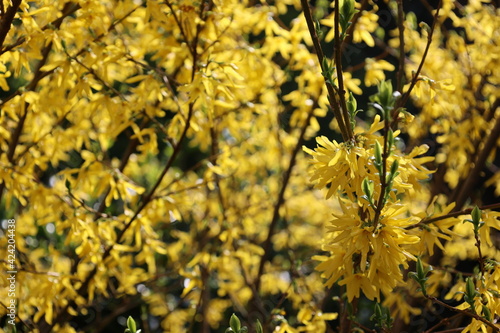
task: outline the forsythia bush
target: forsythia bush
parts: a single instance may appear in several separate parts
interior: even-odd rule
[[[493,0],[415,2],[422,12],[416,16],[404,0],[319,0],[312,4],[297,0],[256,1],[250,0],[4,0],[0,1],[0,235],[1,284],[0,307],[2,332],[119,332],[136,330],[134,319],[143,332],[243,332],[238,316],[251,332],[500,332],[500,161],[497,152],[500,142],[500,12]]]

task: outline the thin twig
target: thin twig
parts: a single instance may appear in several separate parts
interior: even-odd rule
[[[334,17],[334,36],[335,34],[334,41],[334,49],[335,65],[337,73],[338,91],[338,95],[340,103],[342,115],[345,123],[348,138],[350,141],[353,137],[352,127],[349,120],[350,119],[347,108],[345,96],[346,92],[344,88],[343,76],[342,67],[342,42],[340,38],[340,0],[335,0]]]
[[[425,218],[423,219],[419,222],[409,226],[404,229],[412,229],[418,227],[419,227],[423,224],[428,224],[449,218],[456,217],[463,215],[467,215],[471,213],[473,209],[474,208],[470,208],[459,211],[454,211],[444,215],[431,218]],[[500,208],[500,203],[494,203],[496,204],[492,204],[479,207],[482,210],[488,210]]]
[[[397,0],[397,18],[399,37],[399,68],[397,74],[397,91],[402,92],[404,84],[405,66],[405,50],[404,29],[405,29],[404,25],[404,21],[403,0]]]
[[[329,80],[325,79],[325,84],[327,88],[328,94],[328,99],[331,107],[337,120],[344,141],[349,141],[351,138],[347,129],[350,128],[350,123],[348,118],[344,119],[341,112],[339,104],[337,100],[335,89],[333,85]],[[318,60],[323,73],[327,73],[327,68],[324,68],[323,63],[324,63],[323,59],[325,58],[321,45],[320,41],[317,35],[313,20],[311,11],[307,0],[301,0],[302,5],[304,14],[310,35],[311,36]]]
[[[3,44],[7,35],[10,30],[13,21],[22,1],[23,0],[12,0],[11,5],[7,10],[3,16],[2,14],[2,22],[0,26],[0,50],[4,49],[3,48]]]
[[[387,186],[390,186],[387,182],[387,166],[388,158],[390,154],[388,141],[389,125],[389,119],[385,118],[384,121],[384,128],[382,162],[382,174],[380,175],[380,179],[381,183],[379,197],[376,206],[375,210],[373,231],[376,232],[378,227],[381,214],[382,210],[385,205],[386,201],[386,196]]]
[[[175,10],[169,0],[166,0],[165,2],[167,6],[168,6],[175,21],[180,30],[181,34],[189,48],[190,53],[194,56],[195,53],[196,55],[196,50],[193,50],[188,38],[181,21],[180,20]]]
[[[394,127],[398,120],[397,114],[400,108],[405,106],[407,102],[412,91],[419,79],[419,76],[425,62],[430,46],[432,42],[432,38],[435,30],[439,15],[440,10],[442,6],[442,0],[439,0],[438,6],[436,10],[430,30],[427,37],[427,43],[419,65],[416,72],[414,74],[410,84],[409,88],[397,102],[393,112],[393,117],[391,127],[395,128]]]
[[[458,192],[458,194],[455,199],[456,205],[454,209],[458,210],[462,208],[466,201],[470,196],[473,189],[479,177],[481,171],[484,167],[488,158],[495,147],[497,141],[500,136],[500,115],[496,120],[494,127],[491,130],[481,150],[478,155],[473,168],[469,173],[465,181]],[[496,100],[495,105],[499,104],[500,99]]]
[[[359,300],[358,298],[354,298],[350,304],[352,307],[352,313],[350,313],[348,308],[344,304],[343,308],[342,315],[340,319],[340,333],[347,333],[351,332],[351,328],[353,323],[354,322],[350,319],[352,314],[353,315],[357,312],[357,308]]]
[[[484,260],[481,249],[481,245],[479,233],[475,232],[474,236],[476,241],[475,246],[477,247],[478,251],[478,258],[480,267],[481,277],[484,277],[485,273],[485,269]]]
[[[366,60],[362,62],[353,66],[350,66],[344,69],[343,68],[343,72],[347,72],[351,73],[364,68],[366,65]],[[384,59],[390,54],[389,51],[385,50],[383,52],[374,57],[369,58],[372,59],[377,60]]]
[[[284,196],[291,177],[292,171],[295,165],[297,156],[301,148],[306,131],[313,116],[316,105],[313,105],[310,110],[306,120],[303,125],[295,146],[291,154],[288,167],[284,174],[282,185],[276,202],[274,206],[273,215],[268,231],[267,237],[263,244],[264,253],[261,258],[257,276],[254,282],[256,290],[259,290],[262,274],[263,276],[265,263],[271,259],[272,243],[272,238],[275,233],[276,227],[280,218],[280,210],[285,201]]]
[[[462,316],[462,314],[461,313],[457,313],[451,317],[446,317],[442,319],[442,320],[432,327],[424,332],[422,333],[430,333],[436,330],[437,328],[447,324],[453,320],[457,318]],[[463,328],[460,329],[463,330]],[[442,330],[441,332],[443,332]]]
[[[139,141],[137,137],[129,140],[127,147],[121,159],[120,164],[118,168],[118,173],[122,173],[127,165],[131,156],[136,149],[139,143]],[[106,206],[106,202],[105,198],[109,195],[111,188],[108,186],[102,196],[102,200],[100,203],[98,208],[95,213],[94,221],[102,215]],[[148,123],[148,118],[144,117],[142,122],[139,128],[141,130],[145,128]]]
[[[484,318],[472,312],[464,310],[459,309],[455,307],[449,305],[441,301],[435,297],[427,295],[425,295],[425,297],[433,302],[438,304],[448,309],[453,311],[458,312],[464,315],[475,319],[482,322],[488,326],[493,329],[493,332],[500,332],[500,328]]]

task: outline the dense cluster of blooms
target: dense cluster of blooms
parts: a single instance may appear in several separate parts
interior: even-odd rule
[[[478,188],[492,187],[499,194],[500,184],[496,154],[500,133],[499,10],[487,0],[464,3],[443,0],[431,26],[416,23],[415,15],[403,10],[403,1],[317,1],[312,16],[306,1],[200,0],[0,0],[0,259],[3,271],[16,271],[16,296],[0,287],[0,318],[9,313],[6,300],[14,299],[16,329],[27,333],[124,331],[124,316],[133,314],[145,332],[224,332],[231,313],[236,311],[251,328],[258,318],[268,332],[323,332],[370,324],[355,321],[358,300],[367,299],[391,310],[378,327],[394,320],[394,329],[429,310],[442,291],[466,320],[463,332],[494,331],[500,314],[500,252],[496,248],[500,223],[495,203],[483,202]],[[9,253],[6,221],[15,218],[15,252]],[[369,47],[383,53],[367,58],[351,50]],[[468,259],[476,263],[467,273],[451,268]],[[380,25],[382,14],[397,23],[395,28]],[[468,223],[474,203],[485,208]],[[2,318],[0,332],[10,332],[13,325]],[[375,322],[385,314],[377,304]],[[9,284],[6,274],[0,274],[1,286]],[[345,69],[340,62],[354,54],[351,61]],[[319,50],[333,44],[333,55]],[[410,101],[416,110],[413,115],[405,108]],[[376,85],[379,91],[367,100]],[[11,266],[7,254],[16,257]]]

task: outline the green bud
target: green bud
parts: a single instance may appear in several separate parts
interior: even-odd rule
[[[475,206],[471,213],[471,215],[472,219],[468,219],[464,220],[464,224],[465,222],[469,222],[473,224],[474,226],[474,232],[476,235],[479,233],[479,229],[486,223],[483,221],[481,221],[482,213],[482,212],[477,206]]]
[[[349,28],[352,23],[350,22],[356,12],[354,4],[355,4],[355,0],[345,0],[342,5],[339,11],[339,22],[342,32],[341,36],[340,37],[342,40],[346,35],[347,29]]]
[[[409,12],[407,13],[406,14],[406,24],[407,22],[410,26],[411,31],[412,30],[416,30],[417,28],[417,18],[414,12]]]
[[[426,274],[421,260],[420,258],[417,258],[416,271],[417,269],[417,277],[420,279],[424,279]]]
[[[351,91],[349,94],[349,97],[347,101],[347,107],[350,114],[355,114],[355,113],[357,109],[357,102],[355,98],[352,93]]]
[[[380,102],[384,108],[385,109],[388,107],[393,106],[393,89],[391,81],[389,80],[390,81],[385,81],[381,82],[379,86]]]
[[[375,315],[380,318],[381,316],[382,318],[382,310],[379,303],[376,303],[375,306]]]
[[[475,206],[471,213],[472,221],[474,225],[479,225],[482,215],[482,211],[477,207],[479,206]]]
[[[340,13],[344,18],[345,20],[350,21],[356,12],[355,9],[355,1],[353,0],[345,0],[342,5],[340,9]]]
[[[375,159],[375,165],[380,173],[381,175],[382,173],[382,148],[379,142],[377,141],[376,140],[374,149]]]
[[[476,291],[475,285],[473,280],[474,279],[470,277],[466,279],[466,289],[464,295],[464,299],[470,306],[472,310],[475,314],[475,308],[474,301],[475,297],[480,294]]]
[[[319,21],[316,17],[315,19],[315,29],[317,36],[321,38],[322,34],[321,26]]]
[[[330,66],[328,62],[328,60],[325,56],[322,60],[322,67],[324,72],[329,72]]]
[[[426,281],[428,280],[427,275],[432,269],[431,265],[426,269],[424,269],[422,262],[420,258],[417,258],[416,268],[416,272],[412,272],[408,273],[408,277],[409,277],[415,280],[420,286],[419,290],[425,295],[423,296],[427,296],[426,285]]]
[[[391,176],[391,180],[392,180],[397,176],[397,172],[399,165],[399,163],[397,159],[392,163],[390,171]]]
[[[492,320],[492,316],[491,312],[488,307],[484,306],[483,305],[482,310],[483,314],[485,319],[491,322]]]
[[[375,33],[376,37],[377,37],[382,40],[385,38],[385,30],[381,27],[380,26],[376,28]]]
[[[388,134],[388,145],[389,145],[388,150],[390,153],[392,146],[394,146],[394,134],[392,129],[390,128],[389,127]]]
[[[471,297],[471,298],[475,297],[477,292],[475,288],[475,286],[472,278],[467,278],[466,281],[466,294],[473,297]]]
[[[129,316],[127,320],[127,326],[128,330],[132,333],[136,333],[137,329],[135,320],[130,316]]]
[[[362,182],[362,189],[365,195],[364,197],[373,207],[373,194],[374,186],[373,182],[368,179],[369,178],[364,178]]]
[[[431,32],[431,28],[430,27],[427,23],[423,22],[421,22],[420,21],[419,26],[422,30],[428,32],[426,33],[430,33]]]
[[[70,191],[71,193],[71,183],[67,178],[65,181],[65,186],[69,193]]]
[[[237,333],[239,333],[241,328],[241,323],[238,317],[233,313],[231,317],[230,318],[230,326],[233,331]]]
[[[256,327],[256,333],[263,333],[263,328],[259,320],[257,318]]]

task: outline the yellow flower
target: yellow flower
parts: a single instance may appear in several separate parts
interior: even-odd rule
[[[403,290],[399,290],[384,295],[383,306],[391,308],[391,315],[396,318],[402,318],[407,325],[410,321],[410,315],[417,315],[421,314],[422,310],[420,308],[412,307],[406,298]],[[412,281],[408,281],[409,284],[412,284]],[[415,286],[411,286],[415,289],[418,288]]]
[[[352,192],[361,187],[361,182],[366,173],[363,166],[369,164],[369,156],[364,148],[356,146],[350,146],[346,144],[328,140],[325,136],[317,137],[318,148],[314,151],[304,147],[304,151],[313,156],[311,181],[315,183],[315,187],[322,188],[329,186],[329,190],[325,198],[329,198],[340,188],[342,192]]]
[[[397,204],[387,204],[382,210],[381,217],[376,231],[373,224],[374,212],[371,207],[364,208],[345,199],[340,201],[343,213],[338,215],[334,214],[335,218],[326,226],[328,234],[323,249],[330,252],[329,256],[315,257],[314,259],[322,261],[316,269],[323,272],[322,276],[327,279],[327,285],[331,285],[343,275],[343,279],[339,284],[347,284],[349,297],[358,297],[360,290],[370,299],[379,298],[380,291],[389,293],[399,284],[403,283],[403,277],[401,267],[408,268],[408,260],[415,260],[415,256],[408,251],[408,245],[414,244],[420,241],[419,237],[404,229],[416,221],[412,218],[406,217],[407,207]]]
[[[375,133],[384,125],[378,121],[381,119],[377,115],[369,131],[356,135],[355,143],[338,143],[323,136],[316,138],[318,145],[315,151],[304,147],[304,151],[312,156],[311,180],[316,188],[329,188],[326,196],[327,200],[338,191],[342,194],[346,194],[353,201],[363,196],[362,182],[367,176],[375,185],[375,196],[379,195],[381,189],[380,176],[378,171],[374,164],[374,147],[377,142],[382,143],[382,137]],[[428,146],[422,145],[415,148],[407,155],[394,148],[387,161],[388,170],[395,161],[399,162],[398,174],[393,181],[393,188],[399,193],[412,192],[421,188],[420,182],[427,179],[432,172],[423,165],[435,159],[429,156],[417,157],[428,151]],[[398,135],[400,131],[395,131],[394,136]],[[395,193],[391,194],[395,200]]]
[[[353,39],[354,43],[358,43],[362,41],[366,43],[370,47],[374,47],[375,43],[371,33],[375,31],[378,26],[377,22],[378,20],[378,15],[373,12],[366,11],[362,11],[361,15],[358,20],[356,27],[353,34]]]
[[[368,298],[372,300],[379,297],[379,294],[377,290],[366,276],[362,274],[354,274],[347,277],[340,281],[338,285],[346,285],[347,291],[348,301],[351,302],[355,298],[360,298],[360,291],[362,290],[364,295]]]
[[[413,92],[417,98],[422,99],[428,101],[432,101],[436,95],[437,91],[442,90],[452,92],[455,90],[455,86],[451,83],[451,79],[447,79],[440,81],[436,81],[426,76],[420,75],[413,89]],[[404,87],[408,88],[410,84],[408,84]]]
[[[384,70],[391,71],[395,69],[394,65],[385,60],[376,60],[372,58],[367,58],[365,64],[365,68],[366,72],[365,77],[365,82],[364,80],[366,86],[371,86],[376,85],[380,82],[384,80],[385,78]]]

